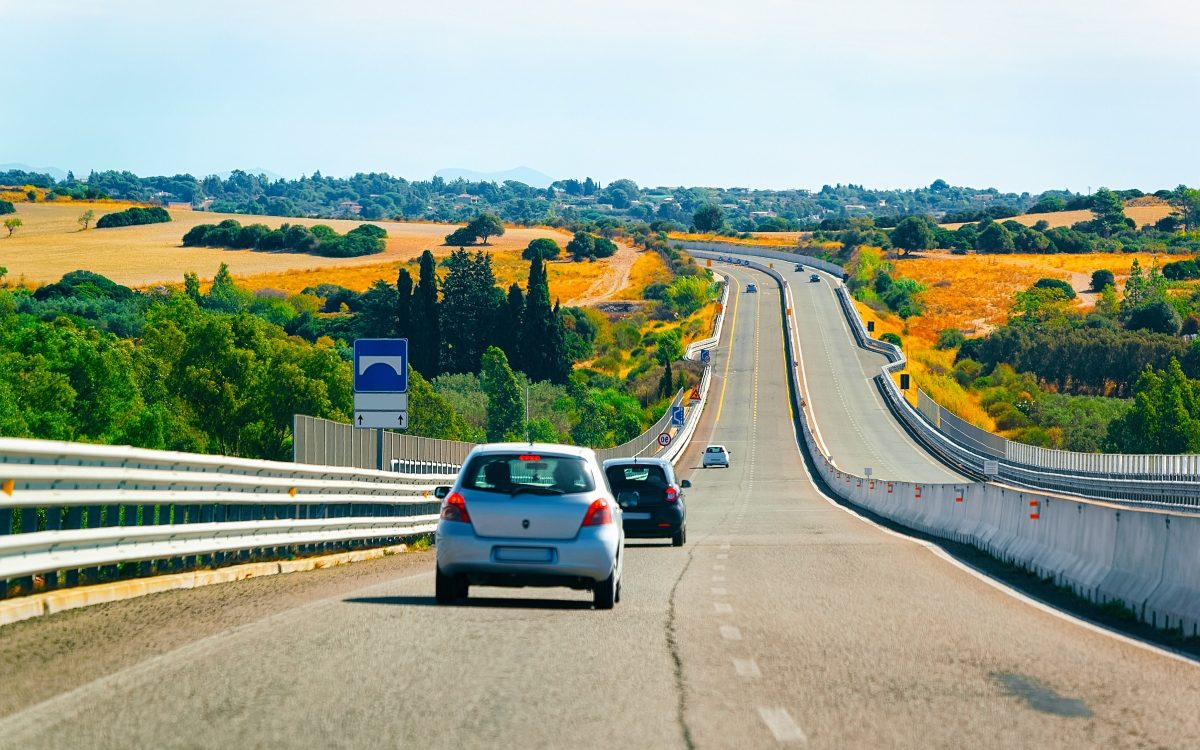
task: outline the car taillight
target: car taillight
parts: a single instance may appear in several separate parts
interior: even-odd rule
[[[673,486],[667,486],[665,493],[665,502],[672,503],[678,501],[679,495],[679,490]]]
[[[586,513],[581,526],[583,527],[604,525],[613,523],[613,517],[611,508],[609,502],[603,498],[598,498],[591,504]]]
[[[445,500],[440,513],[440,518],[449,521],[470,523],[471,521],[465,502],[465,498],[460,494],[456,492],[449,495]]]

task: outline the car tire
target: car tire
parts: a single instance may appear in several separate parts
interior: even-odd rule
[[[457,598],[459,587],[456,577],[444,574],[439,567],[435,569],[435,599],[438,604],[444,605],[453,604]]]
[[[594,607],[599,610],[603,610],[612,609],[616,600],[616,595],[617,583],[614,571],[609,577],[604,580],[597,583],[593,589]]]
[[[454,577],[454,583],[453,587],[457,599],[464,602],[469,596],[469,581],[466,575],[459,575]]]
[[[686,526],[682,526],[672,537],[672,546],[677,547],[682,547],[686,542]]]

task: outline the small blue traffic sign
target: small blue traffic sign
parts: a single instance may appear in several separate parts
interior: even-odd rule
[[[354,392],[406,393],[408,384],[407,371],[408,360],[407,351],[407,339],[357,339],[354,343]]]
[[[705,349],[700,351],[700,359],[701,363],[708,363],[711,358],[711,350]]]
[[[671,425],[681,427],[685,424],[685,411],[683,406],[673,406],[670,408],[671,414]]]

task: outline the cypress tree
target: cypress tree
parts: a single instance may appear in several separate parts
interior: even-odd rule
[[[412,330],[411,321],[412,299],[413,284],[411,276],[407,269],[400,268],[396,283],[396,310],[395,333],[398,338],[408,338]]]
[[[659,393],[660,397],[671,397],[674,393],[674,380],[670,360],[666,361],[664,371],[659,384]]]
[[[429,250],[425,250],[421,255],[418,285],[413,296],[410,310],[411,322],[411,329],[409,337],[409,354],[412,367],[428,379],[440,374],[439,363],[441,348],[440,319],[437,299],[438,293],[438,283],[435,258]]]
[[[509,288],[505,303],[496,317],[496,325],[492,339],[498,347],[504,351],[512,368],[517,371],[526,371],[520,345],[522,325],[524,316],[525,296],[518,284],[514,283]]]
[[[549,363],[549,348],[553,317],[543,259],[535,257],[530,260],[530,266],[519,347],[523,354],[524,370],[531,382],[550,380],[552,368]]]
[[[508,440],[519,440],[524,434],[524,406],[516,378],[502,350],[493,346],[488,347],[481,360],[481,376],[482,386],[487,398],[487,441],[492,442]]]

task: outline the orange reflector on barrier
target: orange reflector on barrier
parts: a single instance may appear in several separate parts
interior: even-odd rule
[[[955,497],[955,502],[957,503],[961,503],[963,502],[963,498],[961,494]]]
[[[869,481],[869,489],[874,490],[876,481],[877,480],[871,479]]]
[[[893,491],[893,484],[892,482],[888,482],[888,487],[887,491],[890,495]]]
[[[294,498],[297,494],[297,488],[293,488],[295,487],[289,489],[289,495]]]
[[[1030,502],[1029,500],[1029,507],[1038,507],[1039,503],[1035,500],[1031,500]]]
[[[916,487],[915,485],[915,498],[920,499],[922,495],[922,491],[921,486],[917,485]]]
[[[1031,513],[1029,517],[1033,520],[1037,520],[1041,517],[1040,516],[1039,514],[1035,512],[1036,513]]]

